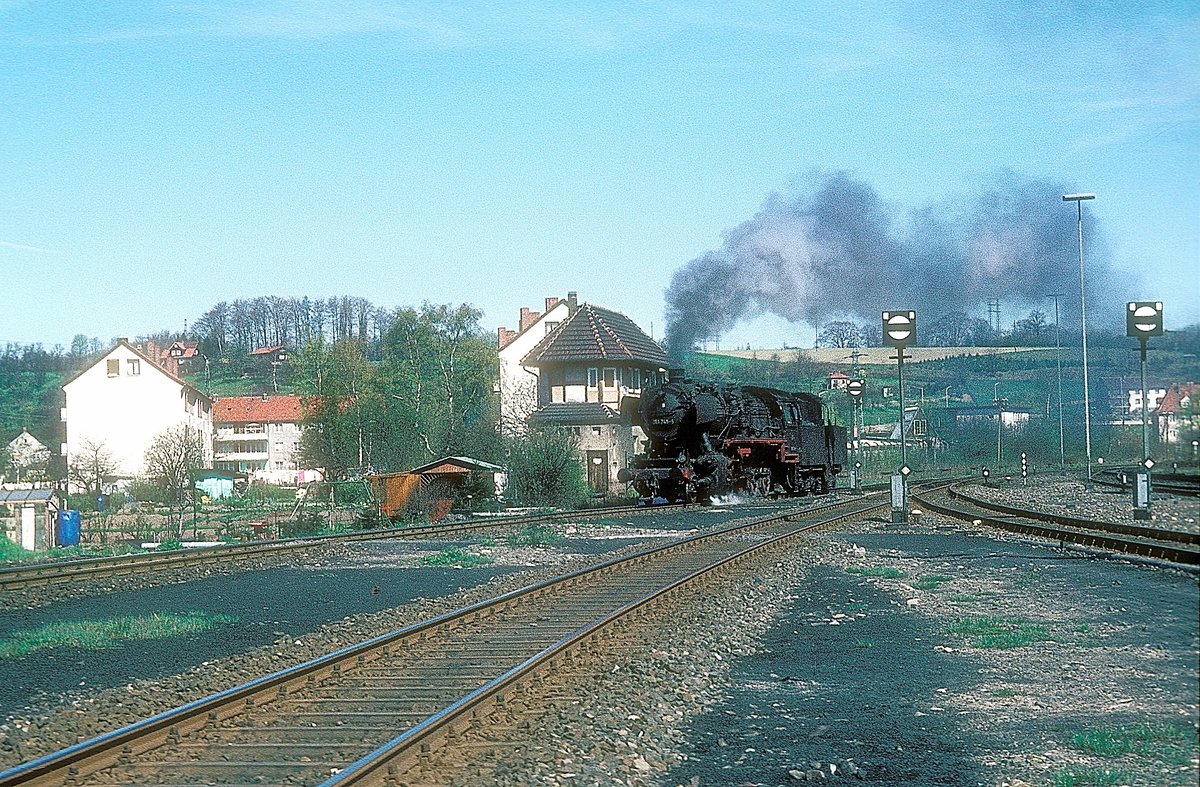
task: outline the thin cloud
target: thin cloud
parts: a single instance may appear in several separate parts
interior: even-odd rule
[[[16,251],[44,254],[61,254],[61,251],[30,245],[17,243],[8,241],[0,240],[0,248],[9,249]]]

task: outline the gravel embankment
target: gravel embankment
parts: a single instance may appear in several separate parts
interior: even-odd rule
[[[1171,569],[1096,559],[986,532],[933,516],[909,527],[867,522],[817,537],[788,555],[771,557],[720,587],[689,596],[658,615],[658,626],[642,628],[607,649],[609,655],[560,674],[541,691],[555,706],[508,731],[490,726],[472,754],[478,770],[448,771],[430,783],[460,784],[779,785],[835,780],[893,785],[967,785],[1087,784],[1194,785],[1197,777],[1197,609],[1200,604],[1195,578]],[[1145,725],[1180,736],[1146,756],[1091,754],[1074,740],[1077,734],[1136,729]],[[950,627],[984,617],[1033,635],[1029,643],[1007,648],[985,646]]]
[[[107,593],[92,595],[79,588],[52,606],[29,605],[0,612],[0,631],[7,632],[57,620],[76,620],[193,609],[238,616],[238,624],[203,635],[129,644],[94,654],[72,649],[54,649],[0,661],[0,766],[7,767],[145,717],[393,629],[592,563],[598,559],[642,548],[647,541],[678,537],[688,532],[669,528],[675,525],[709,526],[727,522],[740,514],[737,509],[709,510],[685,519],[652,522],[639,518],[558,524],[564,539],[550,545],[511,547],[504,540],[454,544],[492,557],[495,563],[465,570],[422,566],[422,559],[451,543],[398,540],[329,544],[293,556],[290,563],[259,565],[244,570],[183,569],[166,576],[135,577],[116,581]]]
[[[990,486],[975,484],[968,488],[972,496],[1000,504],[1075,517],[1164,528],[1181,531],[1200,532],[1200,499],[1163,493],[1151,493],[1151,520],[1134,520],[1131,494],[1095,484],[1089,492],[1082,478],[1038,475],[1029,477],[1027,487],[1023,486],[1019,477],[1000,481]]]
[[[815,536],[788,553],[766,556],[737,576],[683,598],[656,613],[654,620],[605,645],[605,655],[560,671],[538,691],[553,704],[531,718],[489,727],[473,749],[471,769],[447,769],[429,782],[450,784],[781,785],[828,779],[883,784],[1085,784],[1115,774],[1113,784],[1195,785],[1199,650],[1196,615],[1200,600],[1194,575],[1120,560],[1103,560],[928,515],[907,527],[868,521]],[[595,560],[578,554],[565,564],[529,569],[447,597],[361,615],[180,675],[87,696],[79,694],[1,727],[0,756],[7,765],[365,637]],[[1160,743],[1151,756],[1106,757],[1084,750],[1074,737],[1090,731],[1133,729],[1139,725],[1179,731],[1184,743]],[[986,617],[1033,635],[1029,642],[1007,649],[986,646],[950,627]]]

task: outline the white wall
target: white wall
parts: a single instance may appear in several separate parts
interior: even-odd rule
[[[182,386],[157,367],[124,345],[119,345],[64,388],[68,464],[82,454],[84,442],[103,443],[118,465],[116,475],[129,478],[144,474],[144,455],[154,438],[170,427],[184,423],[199,433],[207,466],[212,463],[212,435],[211,402],[203,399],[193,389]],[[112,377],[108,374],[108,360],[118,360],[118,374]]]
[[[548,324],[557,324],[566,320],[570,313],[567,302],[563,300],[558,303],[528,329],[499,351],[501,412],[502,426],[506,432],[522,429],[527,418],[537,407],[538,369],[522,366],[520,362],[549,332]]]

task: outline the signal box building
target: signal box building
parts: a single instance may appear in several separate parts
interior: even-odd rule
[[[640,428],[623,424],[620,416],[621,400],[627,396],[640,396],[642,389],[666,381],[667,352],[626,316],[618,312],[586,303],[578,303],[574,293],[568,295],[565,317],[521,358],[520,365],[535,372],[536,407],[528,418],[530,424],[564,427],[577,438],[589,485],[597,495],[620,491],[624,485],[617,482],[617,473],[635,453],[640,453],[645,437]]]

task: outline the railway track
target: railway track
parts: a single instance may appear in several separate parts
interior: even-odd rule
[[[1200,566],[1200,535],[1191,532],[1085,519],[998,504],[970,495],[961,484],[913,494],[914,499],[931,511],[956,518],[977,522],[1011,532],[1075,544],[1145,557],[1191,567]]]
[[[477,531],[617,514],[623,516],[640,515],[652,511],[681,508],[681,506],[658,507],[654,509],[617,506],[603,508],[468,521],[435,525],[367,530],[321,536],[261,541],[161,552],[132,553],[125,555],[57,561],[0,568],[0,592],[59,585],[79,581],[122,577],[163,570],[203,565],[215,565],[306,550],[329,543],[397,538],[437,538]]]
[[[1200,497],[1200,476],[1182,474],[1152,473],[1152,485],[1154,492],[1193,497]],[[1094,474],[1093,482],[1100,485],[1130,491],[1137,468],[1128,469],[1110,469]]]
[[[466,729],[488,724],[488,717],[507,719],[544,672],[587,653],[596,638],[624,630],[638,614],[761,549],[788,541],[816,527],[867,515],[887,505],[879,496],[866,496],[818,507],[750,519],[553,578],[410,626],[253,681],[0,773],[0,785],[211,784],[405,784],[416,778],[429,751],[455,744]]]

